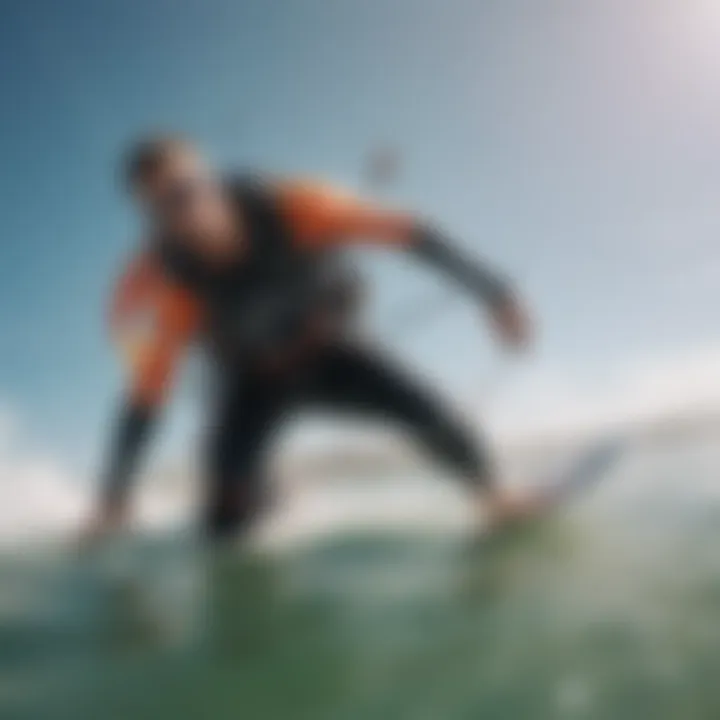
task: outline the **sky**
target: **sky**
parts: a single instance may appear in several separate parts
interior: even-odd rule
[[[130,0],[0,0],[0,368],[0,413],[13,451],[87,467],[98,461],[106,425],[121,384],[118,362],[104,332],[103,315],[114,273],[140,237],[137,219],[116,185],[117,158],[128,140],[151,129],[176,129],[197,138],[221,167],[249,166],[320,177],[357,190],[364,156],[377,143],[395,146],[403,158],[402,173],[383,199],[438,219],[460,244],[491,259],[516,279],[538,318],[538,352],[511,370],[492,400],[493,417],[509,426],[574,419],[576,411],[612,413],[621,408],[720,398],[720,338],[716,319],[720,298],[720,3],[707,0]],[[394,310],[438,290],[439,282],[402,258],[372,257],[366,271],[377,298],[370,313],[379,336],[434,376],[458,402],[482,405],[497,363],[476,310],[458,295],[440,320],[403,335],[393,324]]]

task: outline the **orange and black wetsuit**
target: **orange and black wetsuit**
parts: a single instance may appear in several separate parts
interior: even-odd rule
[[[214,537],[237,530],[255,515],[263,488],[263,464],[270,442],[288,413],[308,406],[373,417],[399,425],[416,438],[429,452],[471,483],[490,482],[491,474],[485,451],[477,447],[462,424],[425,385],[414,380],[373,349],[344,335],[350,281],[337,264],[338,251],[351,240],[385,244],[409,251],[445,270],[458,282],[490,304],[506,300],[509,286],[488,269],[457,254],[437,232],[405,215],[383,211],[317,187],[234,180],[227,185],[243,228],[243,241],[236,260],[215,269],[171,238],[157,238],[121,281],[115,298],[113,318],[121,318],[135,302],[151,302],[154,316],[152,336],[136,360],[131,389],[126,400],[107,472],[104,499],[106,506],[124,502],[133,470],[182,351],[195,340],[209,353],[218,374],[218,390],[207,451],[206,527]]]

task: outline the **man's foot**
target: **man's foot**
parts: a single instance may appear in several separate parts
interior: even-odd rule
[[[543,494],[531,491],[517,491],[499,490],[490,495],[482,498],[483,513],[486,517],[491,531],[530,520],[540,514],[546,504]]]

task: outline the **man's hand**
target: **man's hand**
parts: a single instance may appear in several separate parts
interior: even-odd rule
[[[493,304],[490,308],[490,322],[500,341],[508,348],[517,351],[524,351],[530,347],[532,340],[532,323],[525,307],[516,296],[511,295]]]
[[[78,548],[80,552],[92,551],[107,540],[121,532],[127,526],[127,513],[125,507],[119,505],[108,508],[102,508],[93,516],[81,532],[78,544]]]

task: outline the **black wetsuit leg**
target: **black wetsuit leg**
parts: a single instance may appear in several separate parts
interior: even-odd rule
[[[204,524],[206,533],[215,540],[247,530],[266,503],[268,490],[265,466],[269,449],[291,406],[292,392],[283,382],[273,382],[261,375],[247,374],[231,383],[226,383],[208,428],[205,488],[206,495]]]
[[[378,351],[363,346],[339,345],[327,350],[317,364],[314,377],[308,388],[306,401],[334,412],[342,411],[354,415],[365,415],[398,426],[416,440],[425,451],[473,487],[491,485],[494,474],[485,443],[476,438],[460,417],[432,392],[429,385],[413,378]]]
[[[363,347],[340,345],[325,349],[309,366],[281,375],[250,372],[225,389],[211,425],[208,448],[207,491],[205,526],[210,537],[216,539],[237,534],[250,527],[267,501],[266,458],[276,436],[288,416],[300,406],[385,421],[406,431],[432,456],[473,487],[489,485],[493,476],[488,454],[458,416],[422,382],[417,381],[378,352]]]

